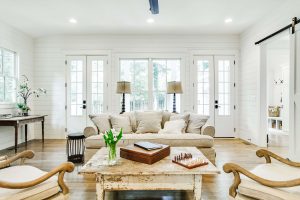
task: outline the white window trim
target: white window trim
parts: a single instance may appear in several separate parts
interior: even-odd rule
[[[149,94],[153,94],[153,87],[152,89],[153,81],[152,73],[149,73],[150,72],[152,72],[152,60],[155,59],[180,59],[180,79],[182,83],[183,90],[183,94],[181,94],[180,108],[180,112],[183,112],[184,108],[184,100],[183,102],[185,91],[186,85],[185,78],[186,74],[186,70],[182,69],[187,69],[185,60],[186,54],[176,53],[171,54],[167,53],[155,53],[149,52],[151,53],[132,53],[116,54],[114,58],[116,76],[112,77],[112,80],[115,79],[113,84],[114,88],[116,86],[116,82],[119,81],[120,77],[120,60],[123,59],[145,59],[149,60],[148,65],[148,89]],[[114,97],[116,97],[114,103],[118,109],[119,110],[121,109],[120,100],[121,97],[117,96]],[[149,110],[153,110],[153,95],[149,95],[149,103],[148,108]]]
[[[15,55],[15,59],[14,64],[15,62],[14,69],[15,67],[14,71],[15,73],[13,78],[15,79],[16,83],[15,97],[16,97],[14,102],[0,102],[0,109],[12,109],[16,108],[16,104],[18,101],[17,91],[18,91],[19,74],[19,56],[17,52],[0,46],[0,50],[2,51],[3,50],[13,53]]]

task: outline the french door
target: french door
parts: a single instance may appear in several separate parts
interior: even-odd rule
[[[195,56],[194,59],[194,68],[192,72],[198,71],[194,74],[196,82],[193,84],[195,89],[194,94],[196,94],[194,98],[195,100],[194,109],[197,113],[202,115],[209,116],[208,123],[215,126],[216,133],[215,136],[218,137],[235,137],[234,118],[234,85],[235,87],[234,78],[234,56]]]
[[[67,103],[66,107],[67,111],[67,132],[82,132],[86,126],[92,123],[88,119],[88,114],[98,114],[106,111],[107,107],[104,105],[108,105],[104,96],[104,92],[106,95],[107,85],[107,81],[105,77],[107,65],[107,56],[67,56],[66,85]]]

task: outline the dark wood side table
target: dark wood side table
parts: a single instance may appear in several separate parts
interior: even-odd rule
[[[70,133],[72,134],[68,134],[67,139],[66,151],[67,150],[68,161],[75,163],[83,163],[84,161],[84,156],[85,146],[84,141],[85,143],[85,137],[83,133]]]
[[[27,124],[31,123],[40,122],[41,122],[42,128],[42,141],[44,144],[44,125],[45,117],[48,115],[31,115],[29,116],[14,117],[10,118],[0,119],[0,126],[13,126],[15,129],[15,152],[17,152],[18,138],[18,134],[19,128],[21,125],[25,125],[25,142],[27,145],[27,136],[28,132],[27,128]]]

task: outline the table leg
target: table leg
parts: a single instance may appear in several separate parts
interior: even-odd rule
[[[28,131],[27,133],[28,127],[26,123],[25,125],[25,143],[27,146],[27,135]]]
[[[42,141],[44,144],[44,120],[41,122],[42,126]]]
[[[18,131],[19,127],[17,123],[14,127],[15,129],[15,153],[17,153],[18,139]]]
[[[96,196],[97,200],[104,200],[105,196],[105,193],[103,183],[103,176],[98,176],[96,179]]]
[[[201,196],[202,184],[202,175],[195,175],[194,182],[194,200],[201,200]]]

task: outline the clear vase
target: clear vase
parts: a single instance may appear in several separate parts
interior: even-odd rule
[[[116,145],[117,144],[110,144],[112,145],[108,145],[108,165],[112,166],[115,165],[116,165],[117,161]]]

